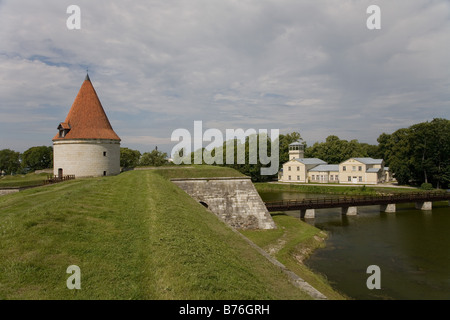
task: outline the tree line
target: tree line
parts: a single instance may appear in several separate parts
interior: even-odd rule
[[[32,147],[22,153],[7,149],[0,150],[0,174],[2,173],[7,175],[14,174],[24,174],[38,170],[53,168],[53,147],[49,146],[35,146],[37,147]],[[168,163],[167,158],[167,154],[158,150],[156,148],[150,152],[141,153],[140,151],[127,148],[120,148],[120,163],[121,167],[129,168],[139,166],[160,166]]]
[[[415,124],[407,128],[401,128],[391,134],[383,133],[377,139],[378,145],[363,143],[355,139],[350,141],[341,139],[334,135],[328,136],[324,142],[317,142],[310,146],[303,142],[305,158],[319,158],[330,164],[337,164],[350,158],[357,157],[369,157],[377,159],[383,159],[391,172],[400,184],[406,184],[419,186],[425,183],[437,188],[449,189],[450,181],[450,120],[440,118],[436,118],[431,121]],[[259,169],[264,166],[259,161],[255,164],[249,164],[249,137],[244,141],[245,151],[245,164],[226,164],[225,159],[221,165],[231,167],[251,177],[254,182],[261,182],[273,180],[278,176],[262,176]],[[303,139],[298,131],[279,135],[279,170],[283,164],[289,160],[289,144]],[[221,152],[225,155],[227,145],[229,141],[223,143]],[[199,150],[191,152],[192,163]],[[236,139],[233,143],[237,146],[241,142]],[[212,155],[217,152],[218,148],[211,150]],[[270,153],[270,139],[267,147]]]
[[[449,188],[450,182],[450,120],[440,118],[436,118],[431,121],[415,124],[407,128],[401,128],[391,134],[383,133],[377,139],[378,145],[362,143],[357,140],[344,140],[334,135],[328,136],[324,142],[317,142],[309,147],[304,141],[305,158],[319,158],[331,164],[336,164],[353,157],[368,157],[384,159],[386,165],[400,184],[420,185],[425,183],[437,188]],[[10,173],[23,173],[53,167],[53,147],[42,146],[29,148],[22,154],[9,149],[0,150],[0,172]],[[261,163],[258,158],[256,164],[250,164],[250,136],[243,143],[237,140],[224,142],[222,147],[223,161],[221,165],[231,167],[251,177],[253,181],[268,181],[278,178],[275,176],[265,176],[260,174],[261,167],[268,166]],[[120,148],[120,167],[130,168],[138,166],[159,166],[168,164],[166,153],[160,151],[156,148],[150,152],[141,153],[140,151],[127,148]],[[289,144],[303,139],[298,131],[278,136],[279,152],[279,170],[289,159]],[[245,163],[241,164],[226,164],[225,158],[227,146],[234,143],[234,150],[242,144],[245,151]],[[195,157],[199,150],[183,156],[190,156],[193,164]],[[267,137],[268,143],[267,150],[270,155],[271,138]],[[219,149],[219,147],[211,151],[212,158]],[[183,157],[182,152],[179,156]]]
[[[37,170],[45,169],[53,167],[53,148],[50,146],[38,146],[27,149],[24,153],[17,152],[13,150],[8,149],[4,149],[0,150],[0,173],[8,174],[21,174],[31,172]]]

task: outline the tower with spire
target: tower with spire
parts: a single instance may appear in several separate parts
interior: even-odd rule
[[[57,128],[58,132],[53,139],[54,161],[54,174],[58,176],[69,175],[75,175],[76,177],[105,176],[120,174],[120,138],[114,131],[111,125],[87,73],[85,79],[64,122],[60,123]]]

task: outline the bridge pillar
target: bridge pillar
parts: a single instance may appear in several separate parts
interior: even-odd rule
[[[430,201],[425,201],[423,202],[416,202],[415,204],[415,208],[420,210],[424,210],[429,211],[427,210],[432,210],[432,202]]]
[[[341,213],[344,215],[356,215],[357,213],[357,207],[355,206],[350,206],[348,207],[342,207],[341,209]]]
[[[311,218],[315,218],[315,209],[301,209],[300,212],[300,217],[303,218],[307,218],[305,219]]]
[[[395,203],[391,203],[393,204],[380,205],[380,210],[383,212],[389,213],[393,213],[396,212],[396,205]]]

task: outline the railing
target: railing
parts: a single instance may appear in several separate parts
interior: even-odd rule
[[[71,180],[75,179],[75,175],[67,175],[63,176],[49,175],[45,181],[44,179],[44,184],[48,184],[61,182],[69,180]]]
[[[397,203],[403,203],[423,201],[439,201],[450,200],[450,192],[418,192],[416,193],[405,193],[392,195],[376,196],[346,197],[324,198],[320,198],[297,200],[289,200],[269,202],[265,202],[268,211],[285,211],[301,209],[313,209],[352,206],[358,206]]]

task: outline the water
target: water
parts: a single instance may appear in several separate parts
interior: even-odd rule
[[[433,203],[433,211],[423,211],[415,209],[413,204],[397,204],[397,213],[381,213],[378,206],[358,207],[358,216],[341,216],[341,208],[323,209],[316,210],[315,219],[307,219],[306,222],[320,229],[326,230],[329,235],[325,248],[316,250],[312,256],[305,262],[310,268],[325,275],[334,287],[348,296],[357,299],[390,299],[405,300],[450,299],[450,208],[447,202]],[[290,192],[261,192],[261,197],[266,201],[323,197],[331,197],[323,194],[305,194]],[[369,265],[378,265],[381,271],[381,289],[368,290],[366,282],[371,275],[366,273]],[[285,213],[299,218],[299,212],[291,211]]]

